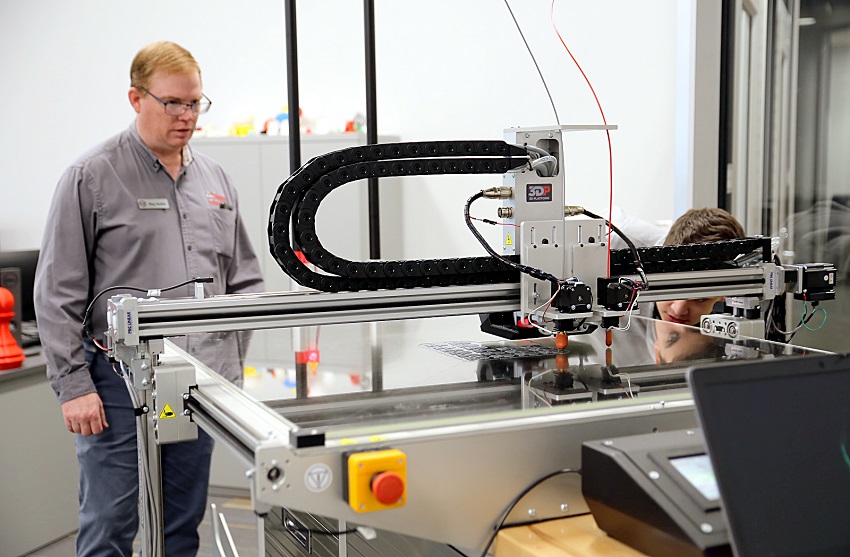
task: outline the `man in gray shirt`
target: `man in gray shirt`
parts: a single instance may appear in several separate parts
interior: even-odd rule
[[[259,265],[240,216],[236,189],[222,168],[188,146],[200,114],[209,110],[210,102],[203,93],[199,65],[188,51],[171,42],[158,42],[142,48],[132,62],[129,101],[138,116],[130,127],[83,156],[65,171],[55,191],[44,234],[36,280],[35,301],[39,331],[48,365],[48,377],[62,407],[66,428],[75,434],[80,469],[80,529],[77,541],[77,556],[132,555],[132,542],[138,528],[138,481],[135,416],[125,385],[98,346],[106,328],[106,296],[102,296],[92,307],[90,332],[82,333],[84,312],[94,297],[106,288],[125,285],[147,289],[164,288],[197,277],[214,277],[214,283],[204,285],[206,295],[263,291]],[[197,441],[162,446],[162,464],[166,555],[173,557],[196,555],[198,544],[197,530],[205,509],[212,439],[201,430]],[[215,352],[240,350],[236,334],[181,340],[182,347],[207,362],[222,361]],[[233,382],[241,380],[241,369],[237,365],[217,370]],[[189,285],[163,295],[191,296],[195,289]]]

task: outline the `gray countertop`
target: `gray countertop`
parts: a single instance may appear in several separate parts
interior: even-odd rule
[[[39,346],[33,349],[25,349],[26,358],[21,367],[9,370],[4,370],[0,371],[0,385],[10,381],[17,380],[39,374],[46,380],[46,362]]]

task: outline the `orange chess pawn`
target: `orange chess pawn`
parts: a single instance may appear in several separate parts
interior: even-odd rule
[[[10,327],[10,323],[13,316],[14,298],[12,294],[7,288],[0,287],[0,370],[8,370],[20,367],[25,359],[23,351],[17,344],[11,333]]]

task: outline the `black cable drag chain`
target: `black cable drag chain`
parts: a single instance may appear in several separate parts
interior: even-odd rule
[[[518,272],[492,257],[388,261],[352,261],[331,253],[321,244],[315,229],[316,213],[322,200],[335,189],[353,181],[370,178],[448,174],[503,174],[528,164],[529,156],[524,148],[501,141],[442,141],[380,144],[347,148],[311,159],[300,168],[279,187],[270,210],[268,231],[271,254],[283,270],[300,284],[313,289],[332,292],[511,282],[518,282]],[[298,245],[304,259],[328,274],[313,272],[299,257],[292,245]]]

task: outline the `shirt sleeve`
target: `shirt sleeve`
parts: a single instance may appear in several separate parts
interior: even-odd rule
[[[619,228],[634,243],[636,247],[644,247],[662,245],[669,230],[669,226],[660,226],[628,214],[619,207],[615,206],[612,212],[612,218],[613,224]],[[616,233],[612,233],[611,238],[611,249],[621,249],[629,246]]]
[[[66,171],[57,185],[48,215],[35,278],[34,299],[38,329],[47,364],[48,379],[60,403],[96,391],[85,358],[82,333],[83,317],[90,294],[89,263],[96,216],[94,197],[85,186],[83,168],[75,166]]]

